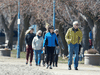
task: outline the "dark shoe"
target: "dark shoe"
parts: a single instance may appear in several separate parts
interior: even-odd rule
[[[53,67],[56,67],[54,65],[53,63]]]
[[[53,68],[55,66],[53,61]]]
[[[71,66],[70,67],[69,65],[68,70],[71,70]]]
[[[37,66],[42,66],[40,64]]]
[[[50,69],[52,69],[52,67],[50,65]]]
[[[26,64],[27,66],[28,62],[26,62]]]
[[[57,64],[56,67],[58,67]]]
[[[38,66],[37,63],[36,66]]]
[[[45,67],[45,64],[43,64],[43,67]]]
[[[75,70],[78,70],[77,66],[76,68],[75,66]]]

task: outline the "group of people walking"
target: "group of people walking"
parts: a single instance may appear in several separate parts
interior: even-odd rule
[[[53,26],[46,25],[46,29],[47,29],[44,33],[43,31],[43,35],[42,37],[42,32],[41,30],[37,31],[36,36],[33,32],[33,28],[30,28],[26,33],[25,39],[26,43],[26,64],[28,64],[29,53],[30,55],[30,66],[32,66],[33,53],[33,49],[34,51],[36,66],[40,66],[41,60],[41,55],[42,53],[46,54],[46,64],[47,64],[46,68],[48,69],[48,68],[52,69],[52,62],[54,67],[55,65],[57,68],[58,64],[58,56],[60,52],[61,49],[64,50],[64,46],[61,39],[59,35],[59,33],[58,29],[56,29],[54,30]],[[75,52],[74,64],[75,70],[78,70],[78,57],[79,45],[82,40],[82,33],[80,29],[78,28],[79,24],[78,26],[78,21],[74,21],[76,22],[73,22],[73,27],[68,29],[68,30],[65,36],[65,39],[68,44],[68,50],[69,54],[68,63],[68,69],[71,70],[72,59],[73,51]],[[43,61],[43,65],[45,65],[45,61]]]

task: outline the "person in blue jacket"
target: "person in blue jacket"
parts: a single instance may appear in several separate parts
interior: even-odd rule
[[[43,45],[43,50],[45,50],[45,45],[47,48],[47,68],[46,66],[47,70],[50,65],[50,69],[52,69],[51,65],[53,61],[53,57],[54,51],[56,46],[58,46],[59,49],[58,42],[58,40],[56,34],[55,35],[53,26],[49,26],[48,31],[49,29],[49,32],[45,34]],[[50,59],[50,63],[49,65],[49,61]]]

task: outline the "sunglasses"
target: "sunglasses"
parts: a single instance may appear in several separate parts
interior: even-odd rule
[[[79,24],[76,24],[76,26],[79,26]]]
[[[41,34],[40,32],[39,34]]]

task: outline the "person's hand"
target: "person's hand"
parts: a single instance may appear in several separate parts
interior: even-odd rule
[[[44,46],[42,50],[45,50],[45,48]]]
[[[59,46],[56,47],[59,48]]]
[[[26,45],[26,48],[28,48],[28,45]]]
[[[62,49],[63,51],[65,50],[63,49]]]

